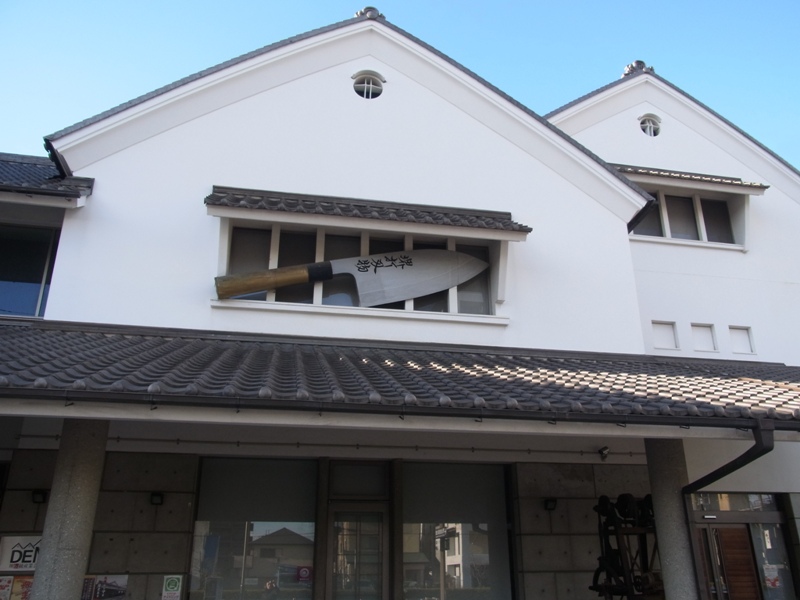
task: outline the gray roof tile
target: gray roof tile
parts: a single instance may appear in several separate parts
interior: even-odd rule
[[[0,153],[0,191],[74,198],[90,194],[93,186],[93,179],[80,177],[62,177],[57,167],[49,158],[16,154]]]
[[[751,419],[773,419],[779,429],[800,430],[800,368],[768,363],[674,359],[645,356],[591,354],[481,348],[418,347],[380,342],[359,344],[346,341],[280,338],[177,330],[162,331],[125,327],[99,326],[0,319],[0,397],[31,397],[78,401],[82,400],[338,411],[379,412],[501,418],[744,427]]]
[[[208,206],[216,206],[270,211],[395,221],[400,222],[501,230],[529,233],[531,228],[513,221],[510,213],[506,212],[452,208],[417,204],[395,203],[355,199],[297,194],[269,191],[252,190],[215,186],[212,193],[204,199]]]

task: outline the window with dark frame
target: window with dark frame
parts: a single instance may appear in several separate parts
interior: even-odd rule
[[[281,267],[308,264],[323,260],[330,260],[362,255],[362,235],[327,229],[323,232],[315,229],[296,230],[285,228],[266,228],[232,227],[231,234],[228,273],[235,274],[268,269],[270,265]],[[492,314],[490,268],[457,286],[457,306],[450,307],[451,298],[448,289],[412,300],[413,310],[446,313],[477,314]],[[476,257],[490,264],[492,253],[488,243],[483,244],[478,240],[455,240],[455,244],[446,237],[436,238],[413,236],[411,249],[453,249]],[[354,281],[345,275],[322,283],[321,304],[331,306],[358,306],[358,297]],[[314,283],[281,287],[272,295],[262,292],[237,297],[238,299],[263,300],[274,298],[275,302],[314,304]],[[396,253],[406,250],[406,234],[369,234],[366,254]],[[402,301],[378,307],[400,310],[406,310],[406,302]],[[271,253],[276,251],[278,256],[272,257]]]
[[[669,238],[673,239],[728,244],[737,244],[733,224],[730,202],[723,199],[704,198],[697,194],[686,196],[667,194],[661,191],[651,192],[657,199],[657,203],[634,229],[633,233],[637,235]]]
[[[43,317],[48,297],[60,231],[56,228],[9,225],[0,225],[0,314],[6,315]]]

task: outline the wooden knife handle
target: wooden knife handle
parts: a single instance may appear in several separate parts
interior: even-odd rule
[[[291,285],[330,279],[332,275],[330,261],[308,265],[292,266],[262,271],[215,277],[215,283],[218,299],[225,299],[266,290],[271,290]]]

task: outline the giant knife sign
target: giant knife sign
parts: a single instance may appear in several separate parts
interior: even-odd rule
[[[444,250],[417,250],[333,260],[301,266],[286,267],[250,273],[217,277],[215,281],[218,298],[224,299],[301,283],[329,280],[338,275],[351,275],[355,280],[360,306],[369,307],[415,298],[450,288],[470,279],[489,267],[486,262],[464,253]]]

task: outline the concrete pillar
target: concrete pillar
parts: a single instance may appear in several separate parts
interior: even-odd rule
[[[63,426],[39,555],[31,595],[31,600],[70,600],[81,597],[83,579],[87,569],[95,514],[102,477],[108,433],[108,421],[98,420],[65,420]]]
[[[691,545],[691,532],[686,516],[682,488],[689,483],[682,440],[662,439],[645,439],[645,445],[662,573],[664,581],[666,600],[699,600],[699,593],[696,581]]]

